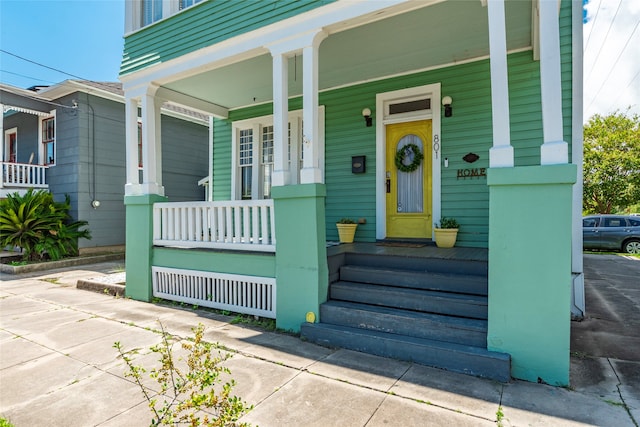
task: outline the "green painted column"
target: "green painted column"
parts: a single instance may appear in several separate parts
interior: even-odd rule
[[[512,377],[534,382],[539,381],[561,386],[569,384],[572,221],[572,185],[576,182],[577,170],[576,165],[557,165],[488,169],[487,181],[490,191],[489,249],[489,278],[488,349],[511,354]]]
[[[304,184],[291,186],[279,186],[272,189],[274,204],[276,236],[276,281],[277,285],[276,310],[276,327],[298,332],[307,312],[313,312],[318,319],[319,313],[319,305],[327,299],[328,283],[328,269],[326,251],[325,220],[325,207],[326,187],[322,184]]]
[[[125,196],[126,214],[126,270],[127,274],[126,289],[126,296],[138,300],[150,302],[152,298],[152,279],[151,272],[153,249],[153,203],[167,201],[166,197],[150,194],[137,196]]]

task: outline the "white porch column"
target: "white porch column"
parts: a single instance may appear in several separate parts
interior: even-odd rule
[[[272,186],[282,186],[290,184],[290,168],[288,158],[288,58],[283,52],[272,52],[273,58],[273,109],[274,141],[274,169],[272,179]]]
[[[126,174],[125,195],[138,195],[143,193],[139,181],[138,158],[138,99],[125,95],[125,136],[126,158]]]
[[[541,165],[568,164],[568,145],[563,139],[562,98],[561,77],[560,49],[558,0],[540,0],[540,68],[543,133],[544,142],[541,148]]]
[[[214,138],[214,116],[209,115],[209,128],[208,137],[209,141],[208,154],[208,181],[206,201],[213,201],[213,173],[214,175],[213,166]]]
[[[155,92],[156,88],[150,85],[145,93],[142,97],[142,130],[143,178],[142,189],[144,194],[153,194],[164,195],[164,188],[162,185],[162,165],[161,142],[161,101],[155,97]]]
[[[303,48],[303,153],[304,157],[303,168],[301,171],[301,183],[323,183],[322,169],[320,163],[320,152],[325,148],[320,146],[318,115],[318,56],[320,43],[328,36],[324,31],[319,31],[312,35],[310,44]]]
[[[492,112],[493,135],[493,145],[490,151],[490,167],[514,167],[514,152],[510,142],[508,74],[507,61],[504,0],[488,0],[488,11],[489,33]]]

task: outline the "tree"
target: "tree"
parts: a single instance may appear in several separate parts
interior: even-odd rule
[[[640,115],[628,115],[628,109],[626,113],[618,111],[606,116],[594,115],[584,127],[584,188],[583,195],[584,211],[591,213],[610,213],[615,209],[623,209],[629,206],[640,202]]]

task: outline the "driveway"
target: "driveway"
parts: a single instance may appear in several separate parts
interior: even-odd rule
[[[636,421],[640,419],[640,409],[637,404],[640,400],[640,259],[614,255],[598,255],[584,254],[586,317],[582,322],[572,322],[571,335],[572,370],[572,387],[592,387],[594,392],[605,398],[610,392],[614,397],[617,391],[623,396],[627,396],[627,404]]]

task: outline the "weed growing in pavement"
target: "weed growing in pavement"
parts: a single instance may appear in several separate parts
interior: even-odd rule
[[[584,352],[576,351],[571,351],[570,354],[571,357],[574,357],[580,359],[584,359],[588,358],[588,354]]]
[[[0,427],[14,427],[14,426],[10,421],[3,417],[0,417]]]
[[[150,370],[149,377],[156,380],[160,386],[160,395],[164,397],[160,403],[158,397],[153,397],[142,382],[146,369],[133,363],[131,356],[138,351],[125,351],[119,341],[113,344],[128,367],[125,376],[132,378],[140,388],[151,409],[153,417],[151,426],[164,425],[185,424],[193,426],[248,426],[248,424],[236,422],[240,417],[253,408],[238,397],[230,395],[235,383],[233,379],[223,383],[222,374],[231,374],[230,370],[221,364],[232,356],[228,353],[222,353],[218,345],[203,341],[204,325],[200,323],[192,329],[195,338],[182,342],[182,348],[188,352],[186,358],[175,359],[173,355],[173,345],[177,338],[170,335],[159,321],[162,338],[162,343],[151,347],[151,351],[159,355],[161,366]],[[177,363],[181,361],[186,361],[186,368],[180,368]],[[223,385],[220,391],[215,390],[215,385]],[[212,350],[217,350],[217,355],[212,355]]]
[[[276,324],[274,319],[260,318],[259,316],[255,316],[238,314],[228,323],[233,324],[241,324],[258,327],[265,330],[270,331],[276,331]]]
[[[501,406],[500,405],[498,409],[496,412],[496,419],[497,425],[498,427],[502,427],[503,426],[502,422],[504,418],[504,414]]]

